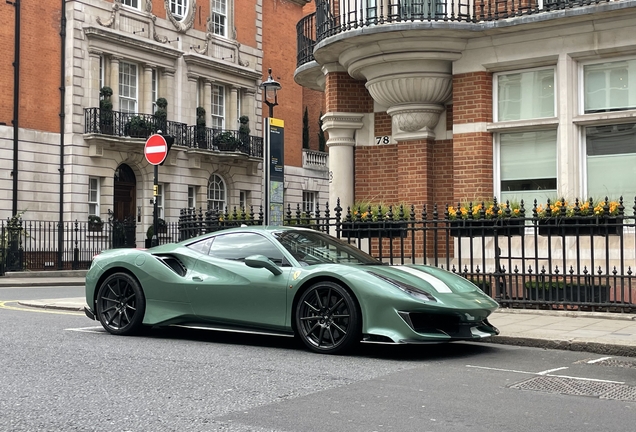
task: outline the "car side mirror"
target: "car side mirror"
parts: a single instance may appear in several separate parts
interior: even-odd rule
[[[273,262],[263,255],[255,255],[245,258],[244,262],[248,267],[257,268],[264,268],[268,270],[275,275],[279,275],[283,273],[282,269]]]

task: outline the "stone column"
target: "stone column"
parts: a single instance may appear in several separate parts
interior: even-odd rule
[[[198,81],[199,77],[196,75],[188,73],[187,76],[187,94],[190,96],[186,98],[181,97],[183,102],[190,100],[192,104],[184,109],[183,115],[184,123],[191,125],[196,125],[196,109],[200,106],[204,105],[197,105],[197,100],[200,104],[202,101],[198,97]]]
[[[175,103],[176,103],[174,90],[175,86],[174,78],[175,76],[175,70],[164,69],[162,72],[162,87],[164,90],[160,96],[165,98],[168,102],[167,111],[167,117],[169,121],[175,118]]]
[[[99,51],[89,50],[89,78],[88,101],[88,107],[99,107],[100,78],[100,60],[102,53]]]
[[[150,114],[154,114],[153,110],[152,89],[152,75],[153,65],[147,64],[143,66],[143,79],[142,104],[140,112]]]
[[[334,210],[338,198],[340,198],[340,205],[344,208],[353,204],[355,198],[354,193],[354,161],[355,131],[362,128],[363,124],[362,120],[364,115],[359,113],[329,112],[322,117],[324,131],[328,132],[329,136],[327,143],[329,150],[329,200],[330,208]]]
[[[119,74],[121,57],[116,57],[112,56],[110,59],[110,87],[112,88],[113,92],[111,99],[114,111],[119,111],[120,108],[119,103]]]
[[[232,130],[238,130],[239,123],[237,115],[238,103],[238,88],[234,86],[231,86],[230,89],[228,125],[227,129]]]
[[[205,80],[204,85],[204,91],[203,100],[201,104],[206,110],[206,127],[212,127],[211,104],[212,90],[212,86],[213,80]]]
[[[256,124],[257,118],[255,110],[255,100],[256,90],[252,88],[244,88],[242,94],[242,111],[241,115],[247,115],[249,119],[249,126],[251,131],[251,135],[257,135],[253,132],[256,130]]]

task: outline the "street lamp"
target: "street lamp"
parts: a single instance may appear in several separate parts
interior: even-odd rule
[[[278,105],[277,100],[277,91],[281,89],[281,85],[276,81],[272,78],[272,69],[268,68],[268,75],[269,73],[268,79],[260,84],[260,88],[264,89],[265,97],[265,103],[269,108],[269,117],[273,119],[273,108]],[[269,101],[273,98],[273,102]]]

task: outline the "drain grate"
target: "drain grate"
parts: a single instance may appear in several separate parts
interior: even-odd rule
[[[579,396],[589,396],[604,399],[631,401],[636,401],[636,387],[622,384],[567,378],[547,376],[539,376],[510,386],[510,388],[524,390],[539,391],[543,392]]]
[[[636,369],[636,362],[634,361],[629,361],[613,359],[605,359],[607,360],[602,360],[594,363],[592,364],[597,365],[615,367],[625,368],[632,369]]]

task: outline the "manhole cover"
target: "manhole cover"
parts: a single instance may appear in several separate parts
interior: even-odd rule
[[[580,396],[588,396],[599,397],[621,385],[620,384],[594,381],[580,380],[567,378],[543,376],[539,376],[511,386],[513,388],[523,390],[529,390]]]
[[[621,385],[616,388],[600,396],[601,399],[611,399],[627,401],[636,401],[636,387],[627,385]]]

